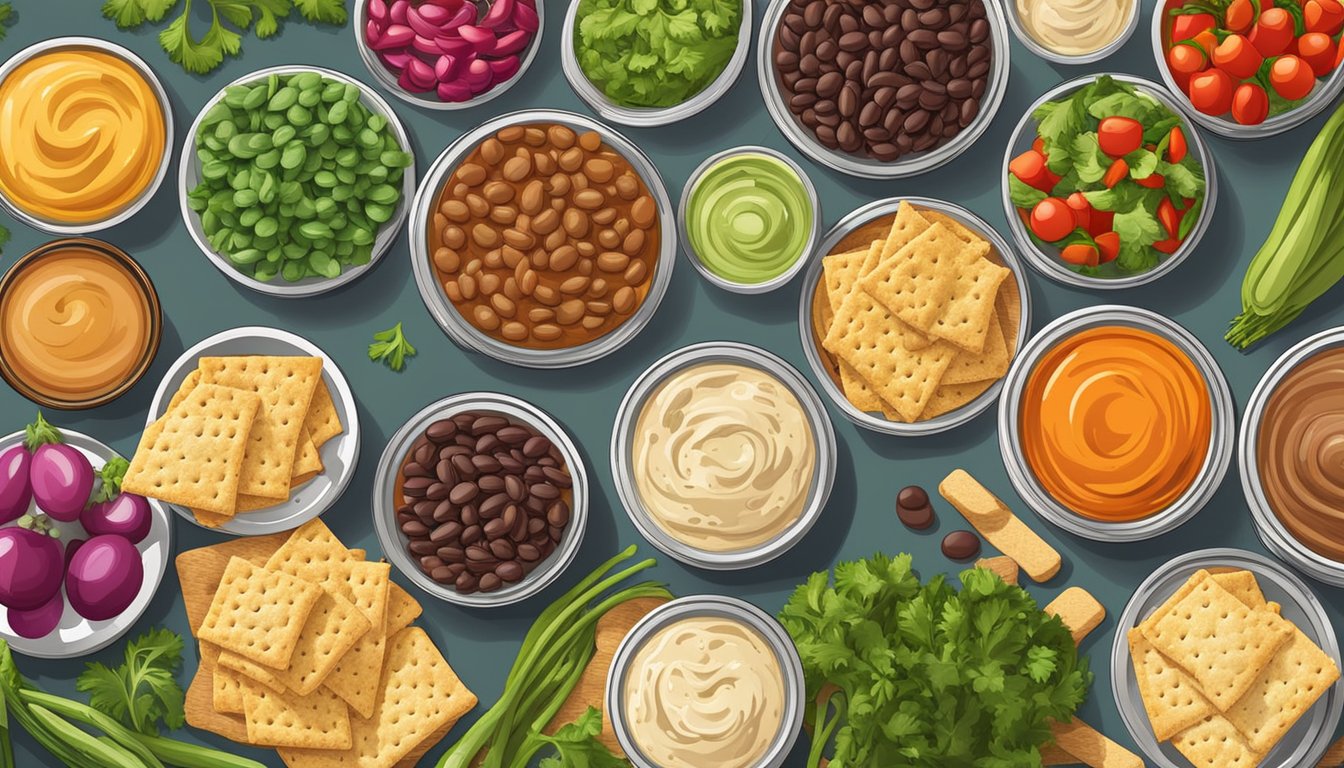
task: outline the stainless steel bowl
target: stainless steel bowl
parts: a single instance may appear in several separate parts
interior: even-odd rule
[[[781,152],[763,146],[747,145],[725,150],[710,156],[693,170],[684,187],[677,211],[678,235],[689,261],[708,282],[731,292],[746,294],[766,293],[787,284],[806,266],[807,258],[820,237],[822,222],[822,208],[818,193],[810,178],[802,167]],[[762,156],[781,162],[797,175],[811,203],[812,224],[803,248],[794,264],[778,276],[759,283],[741,283],[724,278],[711,270],[695,251],[689,235],[686,221],[690,198],[705,173],[724,160],[751,155]]]
[[[223,255],[215,251],[206,238],[199,215],[188,206],[188,194],[201,182],[200,163],[196,153],[196,138],[203,118],[215,104],[222,100],[228,87],[253,83],[272,75],[288,75],[308,72],[358,87],[361,92],[361,103],[370,110],[386,118],[403,151],[414,157],[409,136],[391,106],[368,85],[337,71],[306,65],[285,65],[257,70],[228,84],[203,105],[187,134],[181,155],[179,173],[179,199],[180,209],[189,234],[211,263],[227,277],[240,285],[265,294],[287,298],[310,296],[325,293],[349,283],[373,268],[392,246],[408,213],[416,187],[414,160],[403,172],[402,194],[392,218],[379,227],[369,263],[346,268],[335,278],[307,277],[291,283],[278,274],[272,281],[260,281],[240,271]]]
[[[562,70],[570,86],[578,97],[601,118],[608,121],[633,127],[654,127],[674,123],[698,114],[722,98],[738,80],[747,58],[751,43],[753,13],[752,0],[741,0],[741,16],[736,49],[723,71],[701,91],[682,103],[667,107],[629,107],[614,103],[596,86],[590,81],[579,64],[574,44],[577,22],[577,13],[580,0],[571,0],[564,18],[560,49]]]
[[[1117,620],[1110,669],[1115,703],[1130,735],[1150,762],[1160,768],[1190,768],[1191,764],[1169,743],[1157,743],[1140,695],[1127,642],[1127,632],[1148,617],[1198,570],[1234,569],[1254,572],[1266,599],[1280,603],[1282,616],[1292,622],[1338,664],[1342,666],[1339,646],[1329,617],[1314,594],[1291,572],[1264,556],[1237,549],[1221,548],[1201,550],[1178,556],[1157,569],[1137,589]],[[1338,682],[1318,700],[1259,764],[1260,768],[1298,768],[1315,765],[1329,747],[1344,708],[1344,695]]]
[[[1311,336],[1284,352],[1266,371],[1246,404],[1238,441],[1238,462],[1242,486],[1257,534],[1266,547],[1274,554],[1318,581],[1335,586],[1344,586],[1344,562],[1333,560],[1310,549],[1293,536],[1275,513],[1266,497],[1259,472],[1258,440],[1261,423],[1268,400],[1286,376],[1306,360],[1322,352],[1344,346],[1344,327],[1336,327]]]
[[[444,601],[470,607],[498,607],[517,603],[540,592],[557,579],[576,557],[586,529],[589,499],[587,472],[579,449],[560,424],[535,405],[507,395],[489,392],[469,392],[449,396],[428,405],[415,414],[393,434],[380,458],[373,483],[372,511],[374,527],[385,556],[402,574],[423,591]],[[407,548],[407,540],[396,525],[395,493],[399,470],[412,445],[428,426],[434,422],[467,411],[482,411],[501,415],[513,421],[530,425],[550,440],[562,453],[573,482],[570,521],[556,550],[521,581],[492,592],[461,594],[453,587],[440,584],[423,573]]]
[[[902,436],[920,436],[938,433],[961,426],[989,408],[999,396],[1004,382],[996,382],[978,397],[958,409],[928,420],[909,423],[891,421],[878,414],[861,411],[851,403],[834,381],[813,338],[812,293],[823,276],[822,259],[851,233],[874,220],[895,214],[901,202],[907,202],[918,208],[933,210],[950,216],[985,238],[998,253],[1004,264],[1012,273],[1017,287],[1020,306],[1019,321],[1014,338],[1014,356],[1019,355],[1030,333],[1031,321],[1031,297],[1025,277],[1025,271],[1015,253],[1004,238],[974,213],[953,203],[924,197],[905,197],[879,200],[856,209],[836,223],[821,240],[812,256],[803,280],[798,312],[801,345],[815,377],[842,416],[859,426],[881,433]]]
[[[1005,16],[1015,36],[1031,52],[1050,62],[1069,65],[1083,65],[1096,63],[1108,57],[1120,49],[1133,35],[1139,25],[1140,5],[1139,0],[1127,0],[1131,5],[1129,18],[1119,36],[1109,43],[1093,51],[1077,54],[1062,54],[1047,47],[1035,38],[1028,30],[1019,13],[1016,0],[1005,0]]]
[[[765,12],[757,54],[757,77],[767,111],[785,138],[801,152],[824,167],[858,177],[881,179],[903,178],[928,172],[949,162],[964,152],[983,135],[993,120],[1005,95],[1010,69],[1010,50],[1007,28],[1001,8],[994,0],[986,0],[984,4],[991,31],[992,53],[987,85],[976,117],[968,126],[946,143],[931,150],[906,155],[892,162],[884,162],[877,159],[830,149],[821,144],[788,108],[775,71],[773,56],[778,27],[791,0],[773,0]]]
[[[604,709],[622,749],[637,768],[662,768],[644,755],[625,720],[625,683],[632,661],[644,644],[661,630],[682,620],[706,617],[725,618],[741,623],[764,639],[774,651],[783,676],[786,699],[780,728],[764,756],[753,768],[781,768],[801,729],[805,703],[806,689],[800,657],[790,635],[773,617],[746,601],[719,595],[700,595],[677,599],[655,608],[632,627],[616,650],[608,672],[604,701]]]
[[[1038,332],[1016,358],[1006,378],[998,415],[998,440],[1003,463],[1015,490],[1041,518],[1073,534],[1096,541],[1127,542],[1152,538],[1175,529],[1199,512],[1215,493],[1231,462],[1235,424],[1235,409],[1226,380],[1212,355],[1193,334],[1169,318],[1134,306],[1100,305],[1076,310],[1057,319]],[[1147,331],[1166,339],[1189,357],[1204,378],[1211,406],[1211,433],[1203,465],[1188,489],[1166,509],[1139,520],[1127,522],[1104,522],[1086,518],[1061,505],[1042,487],[1026,460],[1020,442],[1021,399],[1029,377],[1043,355],[1063,341],[1084,330],[1105,326],[1120,326]]]
[[[57,235],[87,235],[106,229],[129,219],[142,209],[156,193],[167,173],[174,144],[174,117],[170,100],[162,83],[149,65],[129,49],[108,41],[92,37],[72,36],[48,39],[31,45],[8,58],[0,67],[0,81],[4,80],[17,66],[36,56],[62,50],[79,49],[93,49],[118,57],[134,68],[144,79],[154,93],[164,118],[164,146],[157,171],[152,181],[137,198],[120,211],[105,219],[93,222],[74,224],[52,221],[33,215],[0,194],[0,207],[13,217],[39,230]]]
[[[537,109],[514,112],[487,121],[450,144],[427,171],[416,194],[408,225],[412,268],[420,294],[429,312],[448,336],[461,347],[512,364],[535,368],[565,368],[590,362],[618,350],[636,336],[651,320],[669,285],[678,250],[674,212],[661,177],[650,159],[627,138],[593,119],[566,111]],[[622,155],[643,180],[658,208],[660,245],[652,281],[643,302],[624,323],[597,339],[577,346],[554,349],[531,349],[496,339],[482,332],[464,318],[445,294],[432,265],[426,232],[442,188],[457,166],[482,142],[504,127],[532,123],[553,123],[565,125],[577,131],[597,131],[607,145]]]
[[[836,437],[822,402],[800,373],[786,362],[763,349],[735,342],[707,342],[682,348],[663,357],[648,368],[631,386],[618,408],[611,446],[611,465],[618,496],[633,524],[646,539],[660,550],[684,563],[711,570],[735,570],[756,566],[778,557],[798,543],[819,519],[832,488],[836,470]],[[778,380],[794,395],[807,415],[811,428],[816,455],[815,469],[805,506],[798,519],[787,529],[768,541],[742,550],[719,552],[698,549],[670,536],[654,522],[639,493],[631,456],[637,423],[647,401],[661,385],[674,375],[693,367],[711,363],[732,363],[758,369]]]
[[[1192,115],[1159,84],[1121,73],[1099,73],[1081,77],[1065,82],[1046,92],[1027,109],[1016,127],[1005,152],[1002,171],[1001,196],[1012,236],[1032,267],[1045,276],[1063,284],[1096,289],[1125,289],[1149,283],[1173,270],[1193,252],[1212,221],[1218,190],[1216,169],[1211,152],[1189,121]],[[1030,148],[1035,138],[1035,124],[1031,114],[1043,104],[1066,96],[1093,82],[1102,74],[1108,75],[1117,81],[1130,84],[1157,100],[1186,122],[1185,133],[1190,152],[1198,159],[1205,175],[1205,197],[1197,222],[1175,253],[1168,255],[1153,269],[1138,274],[1111,278],[1082,275],[1069,269],[1058,257],[1058,249],[1051,248],[1048,253],[1035,243],[1013,205],[1008,186],[1009,164],[1014,157]]]
[[[535,9],[540,25],[520,58],[520,68],[511,78],[464,102],[446,102],[436,98],[408,92],[399,85],[397,80],[378,58],[377,53],[370,48],[365,38],[368,0],[355,0],[352,13],[352,30],[359,56],[374,79],[385,89],[401,100],[423,108],[440,111],[454,111],[479,106],[500,96],[523,78],[534,60],[539,49],[545,27],[544,2],[537,2]]]
[[[1164,20],[1166,16],[1165,9],[1171,4],[1166,0],[1160,0],[1152,15],[1151,38],[1156,66],[1165,84],[1185,108],[1194,121],[1217,135],[1236,140],[1250,140],[1266,138],[1292,129],[1308,121],[1329,107],[1344,90],[1344,67],[1338,67],[1323,81],[1318,81],[1312,91],[1295,109],[1270,117],[1258,125],[1243,125],[1225,117],[1208,115],[1195,110],[1172,76],[1166,61]]]

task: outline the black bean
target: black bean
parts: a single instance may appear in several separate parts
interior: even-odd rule
[[[460,538],[462,545],[467,546],[473,545],[480,541],[484,534],[482,526],[478,524],[473,524],[464,528],[461,533]]]
[[[460,539],[463,529],[463,527],[460,522],[450,521],[442,524],[435,528],[430,534],[430,539],[436,543],[450,542]]]
[[[509,583],[520,581],[524,575],[524,571],[522,565],[516,561],[502,562],[496,569],[494,573],[502,580]]]
[[[425,435],[432,441],[439,443],[445,442],[453,437],[457,431],[457,424],[450,419],[444,419],[432,423],[425,431]]]
[[[507,560],[512,560],[515,556],[515,549],[513,544],[506,538],[496,538],[489,541],[488,548],[494,555],[502,561]]]
[[[552,504],[547,508],[546,515],[547,522],[554,527],[563,527],[569,522],[570,516],[570,510],[568,505],[562,500],[558,500]]]
[[[414,477],[406,479],[402,486],[402,492],[405,497],[416,498],[424,497],[427,489],[434,481],[426,477]]]
[[[494,572],[481,574],[479,581],[479,587],[481,592],[489,592],[497,590],[502,586],[502,579]]]
[[[483,531],[488,539],[496,539],[508,533],[511,527],[501,518],[496,518],[487,522],[483,527]]]
[[[943,554],[950,559],[957,560],[968,560],[979,554],[981,546],[979,537],[972,531],[960,530],[951,532],[943,539],[941,547]]]

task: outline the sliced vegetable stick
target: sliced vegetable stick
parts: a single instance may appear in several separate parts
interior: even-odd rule
[[[1059,616],[1064,623],[1071,631],[1075,644],[1080,644],[1082,640],[1104,620],[1106,613],[1105,607],[1083,588],[1074,586],[1065,590],[1043,609],[1045,613]]]
[[[1061,749],[1076,758],[1079,762],[1092,768],[1144,768],[1144,763],[1141,758],[1108,738],[1090,726],[1075,717],[1069,724],[1052,723],[1051,729],[1057,744]]]
[[[956,469],[939,484],[939,491],[992,545],[1014,560],[1037,582],[1047,581],[1059,572],[1062,562],[1060,554],[1014,514],[995,496],[963,469]]]
[[[975,566],[989,570],[995,573],[1006,583],[1015,585],[1019,584],[1019,566],[1012,558],[1005,556],[998,556],[987,558],[982,558],[976,561]]]

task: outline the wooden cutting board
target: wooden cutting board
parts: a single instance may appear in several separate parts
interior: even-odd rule
[[[175,560],[190,628],[194,636],[196,629],[203,621],[230,558],[236,556],[262,566],[288,537],[289,532],[265,536],[237,538],[217,544],[181,552]],[[247,743],[244,719],[238,715],[219,713],[213,709],[213,658],[203,651],[198,669],[185,696],[185,711],[187,724],[240,743]],[[441,740],[452,727],[448,726],[434,732],[397,764],[399,768],[412,768],[427,751]]]

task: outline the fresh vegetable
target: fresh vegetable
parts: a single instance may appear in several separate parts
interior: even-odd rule
[[[542,759],[538,768],[625,768],[631,765],[628,761],[613,754],[598,737],[602,727],[602,713],[595,708],[589,706],[577,721],[562,726],[552,737],[541,733],[538,738],[546,744],[555,748],[556,754]]]
[[[680,104],[703,90],[723,72],[737,47],[742,8],[739,0],[579,0],[573,44],[580,67],[587,78],[613,102],[630,107],[665,107]]]
[[[1086,695],[1092,676],[1060,618],[1043,613],[1029,594],[982,568],[962,572],[960,590],[939,574],[923,585],[912,571],[910,555],[878,556],[837,565],[833,574],[815,572],[790,598],[778,617],[792,636],[802,659],[809,704],[805,716],[813,725],[808,767],[819,766],[827,751],[832,764],[850,766],[1011,766],[1040,765],[1039,746],[1050,741],[1050,721],[1068,722]],[[834,691],[818,705],[818,694]]]
[[[1270,107],[1269,99],[1264,88],[1257,83],[1246,82],[1238,85],[1233,95],[1233,102],[1231,108],[1232,117],[1237,122],[1244,125],[1253,125],[1261,123],[1267,118]]]
[[[1309,94],[1315,85],[1315,76],[1310,66],[1302,59],[1294,55],[1284,55],[1277,58],[1270,66],[1269,77],[1272,86],[1276,93],[1284,99],[1295,100],[1303,98]]]
[[[65,592],[71,607],[82,617],[95,621],[111,619],[125,611],[139,592],[144,576],[142,559],[134,544],[121,536],[108,534],[90,537],[71,557],[65,577]]]
[[[7,32],[7,28],[11,21],[13,14],[12,4],[9,2],[0,2],[0,40],[3,40]],[[5,232],[4,236],[0,238],[0,246],[7,238],[9,233]],[[4,227],[0,227],[0,231],[3,231]]]
[[[20,636],[31,639],[38,639],[46,636],[58,627],[65,608],[65,599],[59,590],[40,607],[29,610],[9,610],[6,618],[11,629]]]
[[[25,445],[18,444],[0,453],[0,524],[11,522],[27,512],[32,500],[32,488],[30,476],[31,454]]]
[[[1122,181],[1129,177],[1129,165],[1122,159],[1115,159],[1108,167],[1102,178],[1103,186],[1109,189],[1113,188]]]
[[[1138,121],[1128,117],[1114,115],[1102,119],[1098,125],[1098,141],[1103,152],[1113,158],[1120,158],[1139,149],[1143,142],[1143,126]]]
[[[1188,147],[1183,129],[1178,125],[1171,128],[1167,138],[1167,161],[1170,163],[1180,163],[1188,155]]]
[[[1309,32],[1298,38],[1296,45],[1297,56],[1308,64],[1314,76],[1318,78],[1327,76],[1335,67],[1335,61],[1337,52],[1335,40],[1328,34],[1321,32]]]
[[[1068,245],[1061,249],[1060,258],[1066,263],[1079,266],[1096,267],[1099,263],[1099,250],[1094,244],[1076,243]]]
[[[438,761],[437,768],[467,768],[481,752],[480,768],[522,768],[548,746],[558,746],[540,732],[551,720],[574,687],[595,652],[595,623],[610,609],[632,599],[648,597],[671,598],[664,587],[647,581],[609,591],[655,563],[652,559],[643,560],[613,574],[611,569],[636,554],[633,545],[610,559],[543,610],[528,632],[498,700]]]
[[[1263,11],[1251,31],[1250,41],[1263,57],[1268,58],[1277,56],[1289,50],[1292,44],[1295,26],[1291,15],[1283,8],[1273,7]]]
[[[1338,214],[1344,207],[1344,185],[1339,180],[1344,171],[1344,106],[1333,113],[1309,147],[1292,181],[1280,211],[1266,240],[1252,258],[1242,283],[1241,312],[1233,321],[1225,337],[1234,347],[1244,349],[1285,326],[1344,276],[1344,218]]]
[[[1069,195],[1065,200],[1066,205],[1071,209],[1074,215],[1074,222],[1075,228],[1080,228],[1085,230],[1089,230],[1091,226],[1091,218],[1093,210],[1085,195],[1080,192],[1076,192]]]
[[[1193,75],[1189,82],[1189,96],[1192,106],[1200,112],[1211,115],[1220,115],[1228,112],[1232,104],[1235,81],[1226,71],[1219,69],[1211,69]]]
[[[59,594],[64,568],[63,549],[54,537],[16,526],[0,529],[0,605],[16,610],[35,610]]]
[[[142,496],[121,492],[120,485],[129,464],[125,459],[114,457],[105,464],[99,473],[100,484],[91,504],[80,514],[80,522],[85,532],[91,535],[112,534],[120,536],[137,545],[149,532],[153,516],[147,499]]]
[[[1014,158],[1009,165],[1010,173],[1025,184],[1043,192],[1048,192],[1058,182],[1059,178],[1049,171],[1044,154],[1034,148]]]
[[[1305,29],[1311,33],[1321,33],[1331,36],[1337,35],[1344,27],[1344,6],[1337,0],[1308,0],[1303,6],[1303,16]]]
[[[1244,79],[1254,76],[1262,64],[1264,59],[1247,38],[1239,34],[1230,34],[1221,41],[1213,51],[1212,60],[1215,66],[1235,79]]]
[[[1208,59],[1202,49],[1195,45],[1189,44],[1178,44],[1171,47],[1167,54],[1168,65],[1173,73],[1189,76],[1203,70],[1208,65]]]
[[[374,333],[375,342],[369,345],[368,351],[369,359],[375,362],[382,362],[394,371],[399,372],[404,369],[406,358],[415,356],[417,352],[416,348],[406,339],[402,327],[402,323],[398,322],[393,328]]]
[[[57,520],[68,522],[76,520],[89,501],[96,476],[87,457],[80,450],[65,444],[59,430],[47,423],[40,412],[35,422],[26,427],[24,445],[32,454],[30,473],[33,495],[40,509]]]
[[[1030,217],[1030,227],[1033,234],[1042,239],[1051,242],[1062,239],[1072,232],[1076,227],[1074,214],[1065,201],[1058,198],[1047,197],[1033,208]]]
[[[190,26],[193,20],[193,0],[181,0],[182,11],[159,34],[159,43],[170,59],[192,73],[205,74],[219,66],[226,55],[237,55],[241,52],[242,33],[251,29],[259,39],[269,38],[280,32],[281,22],[293,20],[292,11],[297,10],[301,19],[313,23],[344,25],[347,19],[344,0],[204,0],[212,20],[203,37],[195,38]],[[122,29],[136,28],[146,23],[158,23],[179,5],[179,0],[105,0],[101,13]]]
[[[1173,40],[1184,40],[1191,39],[1202,32],[1209,31],[1216,27],[1217,21],[1211,13],[1181,13],[1173,14],[1172,29],[1171,35]]]
[[[1107,231],[1100,234],[1095,235],[1094,241],[1099,252],[1099,263],[1104,264],[1114,260],[1118,256],[1120,243],[1118,235],[1112,231]]]
[[[1233,0],[1227,6],[1223,16],[1223,27],[1235,33],[1244,34],[1250,30],[1259,12],[1258,5],[1250,0]]]
[[[185,721],[183,706],[184,694],[173,677],[181,664],[183,639],[168,629],[154,628],[127,643],[122,664],[112,668],[98,662],[88,662],[76,682],[76,690],[90,695],[90,705],[140,734],[156,735],[161,721],[170,729],[181,728]]]

